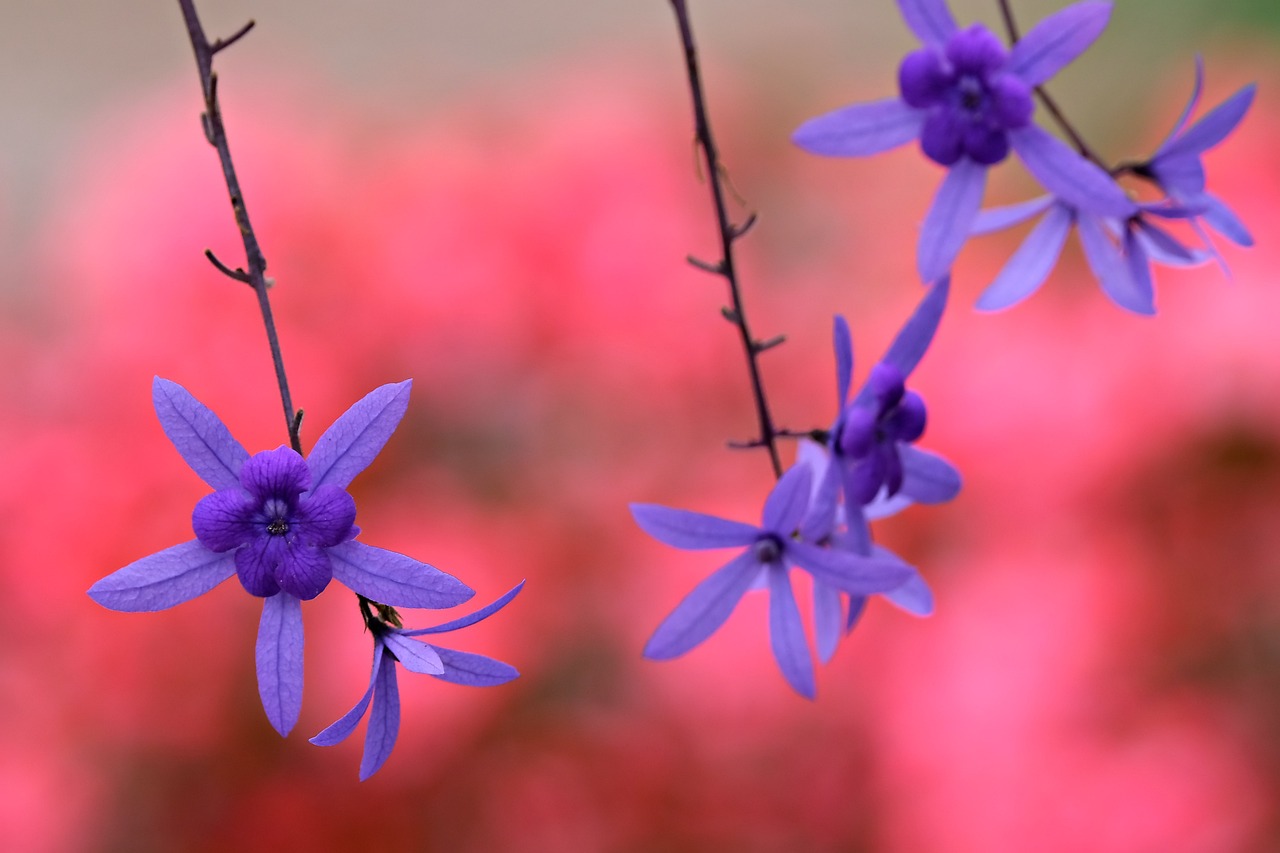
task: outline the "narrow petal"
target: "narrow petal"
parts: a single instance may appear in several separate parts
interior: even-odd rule
[[[1101,216],[1123,219],[1133,215],[1138,208],[1108,174],[1095,164],[1087,160],[1058,139],[1033,124],[1010,132],[1010,140],[1017,154],[1034,177],[1050,192],[1074,208]]]
[[[397,631],[391,630],[384,636],[383,641],[387,648],[408,671],[422,674],[439,675],[444,672],[444,665],[433,647],[423,642],[405,638]]]
[[[290,595],[305,601],[311,600],[323,592],[333,577],[333,567],[325,549],[294,543],[284,550],[276,574],[276,578],[282,590]]]
[[[346,739],[352,732],[366,711],[374,693],[375,684],[384,652],[382,643],[375,641],[374,648],[374,659],[369,686],[364,695],[350,711],[337,721],[310,739],[310,743],[321,746],[332,746]]]
[[[1028,297],[1040,286],[1056,264],[1070,229],[1073,217],[1070,211],[1062,205],[1053,205],[1045,216],[1032,230],[992,283],[982,294],[976,304],[979,310],[998,310],[1009,307]]]
[[[894,340],[881,361],[896,367],[904,379],[908,377],[923,357],[935,335],[945,308],[949,294],[950,277],[945,275],[930,288]],[[858,399],[862,399],[861,392]]]
[[[287,736],[297,720],[301,709],[303,682],[303,626],[300,600],[286,593],[280,593],[264,600],[256,647],[256,665],[260,697],[268,718],[275,729],[283,736]]]
[[[842,633],[842,624],[844,620],[843,605],[841,594],[836,588],[816,580],[813,584],[814,610],[814,624],[818,658],[824,664],[830,661],[835,652]]]
[[[866,596],[852,596],[850,600],[848,613],[844,630],[848,634],[856,626],[865,610],[868,599]]]
[[[1150,315],[1155,313],[1154,305],[1150,300],[1144,301],[1130,276],[1129,268],[1118,248],[1105,233],[1099,221],[1092,216],[1080,216],[1077,220],[1077,230],[1090,268],[1106,295],[1122,307],[1140,314]]]
[[[859,595],[883,592],[897,587],[908,578],[912,569],[899,561],[873,557],[866,557],[842,551],[821,548],[800,542],[789,542],[787,549],[788,556],[799,566],[811,572],[815,579],[828,583],[846,592]]]
[[[724,623],[763,568],[755,558],[754,552],[750,550],[740,555],[705,579],[686,596],[659,626],[646,645],[643,656],[656,660],[670,659],[684,654],[704,641]]]
[[[787,681],[796,692],[809,699],[815,698],[816,690],[813,667],[798,608],[791,585],[788,570],[780,566],[769,567],[770,598],[769,617],[771,645],[774,657]]]
[[[801,537],[806,541],[817,544],[829,536],[837,524],[838,502],[841,484],[839,466],[828,461],[823,464],[816,480],[818,485],[811,494],[809,508],[801,524]]]
[[[355,592],[377,602],[397,607],[444,609],[463,603],[474,595],[474,591],[454,577],[434,567],[399,553],[366,545],[356,541],[349,541],[327,549],[334,577]]]
[[[1107,292],[1121,307],[1127,307],[1131,304],[1150,307],[1151,313],[1154,313],[1154,284],[1152,278],[1151,265],[1143,244],[1137,237],[1136,229],[1130,228],[1125,231],[1123,254],[1129,271],[1128,280],[1133,286],[1133,291],[1114,294]]]
[[[1147,219],[1138,219],[1134,224],[1134,235],[1142,244],[1148,258],[1156,262],[1171,266],[1194,266],[1205,262],[1208,258],[1204,253],[1183,244],[1170,233]]]
[[[1031,86],[1037,86],[1046,81],[1084,52],[1101,34],[1107,25],[1112,6],[1111,2],[1094,2],[1090,1],[1073,4],[1044,19],[1029,31],[1012,47],[1005,70],[1015,75]]]
[[[1204,221],[1225,237],[1240,246],[1249,247],[1254,245],[1254,238],[1242,221],[1224,204],[1214,196],[1206,194],[1201,198],[1207,206],[1203,217]]]
[[[205,593],[236,573],[233,554],[212,552],[196,539],[145,557],[118,570],[96,582],[88,591],[88,595],[101,606],[121,612],[151,612],[169,608]]]
[[[1186,125],[1198,102],[1202,92],[1204,72],[1202,56],[1197,54],[1195,58],[1195,72],[1192,92],[1186,105],[1166,138],[1161,142],[1152,158],[1153,162],[1165,149],[1167,145],[1179,136]]]
[[[389,655],[384,655],[375,678],[374,696],[368,724],[359,777],[362,782],[377,772],[389,756],[397,739],[400,720],[400,703],[394,659]]]
[[[238,486],[211,493],[198,501],[192,513],[192,525],[197,537],[204,546],[212,551],[225,552],[250,542],[262,532],[254,521],[260,510],[261,503],[247,492]]]
[[[938,190],[923,223],[917,249],[917,267],[922,280],[931,284],[946,275],[968,236],[971,227],[980,208],[986,182],[987,168],[967,158],[961,158],[949,170]]]
[[[216,490],[238,487],[240,468],[250,456],[241,444],[233,438],[226,426],[213,412],[197,400],[180,384],[156,376],[153,381],[153,403],[164,432],[187,463],[206,483]]]
[[[924,43],[941,45],[945,43],[951,35],[957,31],[957,26],[946,3],[942,0],[897,0],[900,12],[911,31]]]
[[[792,135],[792,142],[810,153],[827,156],[867,156],[877,154],[907,143],[919,137],[926,113],[911,107],[897,97],[847,106],[806,121]]]
[[[400,635],[409,637],[427,634],[448,632],[460,629],[481,621],[506,606],[523,588],[526,581],[522,581],[505,594],[490,604],[466,616],[438,625],[420,629],[400,631]]]
[[[937,504],[952,500],[959,492],[962,485],[961,475],[949,462],[937,455],[910,445],[900,445],[899,449],[904,471],[904,479],[901,492],[913,501],[923,504]]]
[[[836,314],[833,325],[833,346],[835,355],[837,374],[837,408],[843,407],[848,397],[854,363],[851,336],[848,324],[844,317]]]
[[[928,585],[918,572],[914,572],[901,586],[884,593],[885,597],[898,607],[914,615],[922,617],[932,615],[934,608],[934,601],[932,593]]]
[[[434,676],[445,681],[465,686],[484,687],[506,683],[517,677],[519,673],[515,668],[505,663],[483,655],[469,653],[438,647],[433,647],[444,664],[444,673]]]
[[[1163,158],[1192,155],[1197,156],[1222,142],[1238,125],[1251,105],[1256,94],[1256,84],[1248,84],[1201,118],[1183,134],[1166,145],[1159,156]]]
[[[752,525],[695,512],[650,504],[632,503],[630,507],[634,519],[640,528],[660,542],[681,549],[696,550],[743,546],[750,544],[760,535],[760,529]]]
[[[407,409],[411,385],[411,379],[399,383],[383,385],[371,392],[352,406],[321,435],[307,459],[313,478],[313,489],[328,484],[344,488],[375,459],[401,421]]]
[[[1022,203],[983,210],[979,212],[970,231],[971,236],[985,235],[1011,227],[1038,215],[1051,207],[1055,200],[1052,196],[1046,195]]]
[[[793,465],[780,478],[767,497],[762,511],[762,527],[766,530],[776,533],[784,537],[790,536],[799,526],[809,506],[812,478],[812,472],[808,466],[800,465]]]

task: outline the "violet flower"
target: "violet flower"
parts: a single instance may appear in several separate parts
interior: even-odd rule
[[[235,573],[248,593],[265,599],[256,647],[259,693],[270,722],[284,736],[296,722],[301,707],[303,644],[301,601],[316,597],[334,577],[361,596],[392,607],[448,608],[467,601],[475,592],[452,576],[413,558],[356,542],[355,505],[345,487],[376,457],[406,412],[411,381],[380,386],[350,408],[321,436],[306,460],[287,446],[250,456],[221,420],[177,383],[155,377],[152,400],[163,429],[185,461],[215,492],[198,502],[192,520],[197,538],[141,559],[96,582],[87,593],[104,608],[128,612],[164,610],[205,593]]]
[[[1112,4],[1093,0],[1076,3],[1044,19],[1008,50],[984,25],[977,23],[961,30],[943,0],[898,0],[899,11],[924,47],[908,55],[899,66],[899,97],[845,107],[805,122],[794,132],[793,141],[808,152],[830,156],[869,156],[918,139],[924,156],[949,169],[924,220],[917,250],[917,265],[921,280],[932,283],[947,273],[967,238],[983,198],[988,168],[1004,160],[1011,148],[1041,185],[1078,208],[1099,215],[1124,218],[1134,213],[1134,205],[1106,172],[1033,123],[1033,91],[1081,54],[1104,31]]]
[[[395,665],[397,661],[411,672],[427,674],[448,682],[468,686],[491,686],[505,683],[520,675],[514,667],[483,655],[457,651],[410,639],[428,634],[449,632],[477,623],[501,609],[517,595],[524,585],[523,581],[503,596],[476,612],[437,626],[411,630],[397,628],[375,619],[368,622],[374,641],[374,655],[370,684],[365,694],[347,714],[312,738],[309,742],[321,746],[332,746],[346,739],[372,704],[359,776],[362,782],[376,772],[388,758],[397,739],[400,719],[400,703]]]
[[[813,667],[790,580],[790,570],[794,565],[847,594],[863,595],[895,588],[905,581],[911,570],[901,562],[824,548],[796,538],[797,529],[808,511],[812,475],[806,466],[794,466],[781,477],[765,501],[760,526],[652,504],[631,504],[632,515],[644,532],[673,547],[690,550],[739,547],[746,549],[695,587],[660,625],[645,646],[644,656],[657,661],[679,657],[704,641],[724,623],[746,591],[763,578],[770,592],[770,638],[774,657],[787,682],[800,694],[812,700],[816,692]]]

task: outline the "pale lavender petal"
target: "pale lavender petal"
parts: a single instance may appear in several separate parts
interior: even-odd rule
[[[517,677],[519,673],[515,668],[505,663],[483,655],[462,652],[440,647],[433,647],[443,662],[445,671],[435,677],[448,682],[466,686],[493,686],[506,683]]]
[[[962,486],[962,476],[950,463],[938,455],[907,444],[901,444],[899,450],[904,470],[904,480],[901,492],[913,501],[923,504],[937,504],[951,500],[958,494]]]
[[[1169,232],[1145,219],[1140,219],[1134,224],[1136,238],[1141,243],[1146,254],[1153,261],[1167,265],[1181,267],[1198,265],[1209,259],[1205,253],[1184,245]]]
[[[256,646],[256,666],[260,697],[268,718],[273,726],[282,736],[286,736],[297,721],[301,708],[303,684],[303,626],[300,600],[286,593],[280,593],[264,600]]]
[[[1198,53],[1195,58],[1195,72],[1192,92],[1188,101],[1170,132],[1157,148],[1152,160],[1157,159],[1171,141],[1178,137],[1186,125],[1198,102],[1202,92],[1204,71],[1203,66],[1203,58]]]
[[[760,529],[751,525],[691,511],[650,504],[632,503],[630,507],[633,517],[640,528],[657,540],[673,547],[692,550],[723,548],[749,545],[760,536]]]
[[[1090,1],[1073,4],[1044,19],[1024,35],[1012,48],[1004,70],[1015,75],[1031,86],[1037,86],[1049,79],[1081,54],[1101,35],[1107,24],[1112,6],[1111,2],[1094,2]]]
[[[849,608],[845,628],[846,633],[850,632],[857,624],[865,610],[868,599],[866,596],[851,596],[849,604]]]
[[[364,695],[350,711],[337,721],[310,739],[310,743],[321,746],[330,746],[335,745],[348,737],[363,716],[373,696],[376,680],[384,654],[384,646],[375,640],[374,649],[374,659],[369,686]]]
[[[1049,209],[1055,202],[1053,196],[1046,195],[1022,203],[983,210],[979,212],[970,231],[971,236],[990,234],[1019,224]]]
[[[1062,205],[1054,205],[1040,222],[1035,226],[992,283],[981,295],[975,306],[981,310],[997,310],[1009,307],[1026,298],[1039,288],[1058,261],[1073,219],[1071,212]]]
[[[397,739],[400,720],[400,703],[394,659],[389,655],[384,655],[375,677],[374,695],[367,730],[359,777],[362,782],[377,772],[389,756]]]
[[[851,380],[854,361],[851,336],[848,324],[844,317],[837,314],[834,319],[833,340],[837,372],[837,406],[842,407],[847,401]]]
[[[837,523],[838,501],[841,485],[840,466],[824,459],[818,475],[815,479],[816,485],[811,494],[809,507],[801,525],[801,539],[816,544],[829,536]],[[801,449],[807,443],[801,442]]]
[[[211,493],[197,502],[192,514],[192,525],[197,537],[204,546],[212,551],[223,552],[231,550],[247,543],[263,533],[255,521],[261,503],[241,488],[237,487]]]
[[[833,543],[833,547],[851,553],[863,556],[870,556],[872,547],[870,530],[867,521],[866,513],[859,508],[850,509],[847,505],[845,509],[846,529],[839,534]]]
[[[814,610],[814,624],[818,658],[824,664],[829,662],[835,653],[842,631],[842,624],[844,620],[843,603],[840,592],[834,587],[818,581],[813,582]]]
[[[1099,221],[1093,216],[1077,216],[1077,229],[1090,269],[1098,280],[1105,294],[1122,307],[1140,314],[1154,314],[1154,304],[1149,300],[1144,302],[1131,278],[1129,268],[1119,249],[1105,233]]]
[[[407,670],[421,674],[439,675],[444,672],[444,666],[434,647],[420,641],[404,638],[398,631],[390,630],[383,638],[383,643],[387,648]]]
[[[883,490],[873,501],[862,508],[864,516],[869,520],[877,520],[893,516],[911,505],[913,501],[902,491],[890,497]],[[904,491],[909,483],[909,471],[904,479]]]
[[[810,153],[828,156],[869,156],[889,150],[918,138],[926,113],[911,107],[897,97],[847,106],[806,121],[792,135],[792,142]]]
[[[519,593],[525,584],[523,579],[518,585],[490,604],[466,616],[435,626],[412,630],[405,630],[398,632],[403,636],[413,637],[421,635],[454,631],[474,624],[488,617],[504,607]]]
[[[169,608],[205,593],[236,573],[232,554],[213,552],[194,539],[143,558],[120,569],[96,582],[88,591],[88,595],[100,605],[120,612],[151,612]]]
[[[754,552],[749,550],[716,571],[704,580],[687,595],[657,628],[644,649],[644,657],[656,660],[670,659],[684,654],[704,641],[724,623],[763,568],[755,558]]]
[[[767,497],[762,512],[762,528],[786,537],[796,530],[803,519],[808,508],[812,481],[812,472],[808,466],[800,465],[793,465],[780,478]]]
[[[412,379],[398,383],[384,385],[371,392],[352,406],[321,435],[307,459],[313,478],[313,489],[329,483],[344,488],[373,461],[399,424],[407,409]]]
[[[980,208],[986,182],[987,167],[967,158],[960,158],[949,170],[938,190],[923,223],[917,249],[917,265],[920,277],[926,283],[932,283],[947,274],[964,243]]]
[[[898,586],[906,580],[912,570],[899,561],[868,557],[837,550],[825,549],[801,542],[790,542],[787,549],[788,557],[797,565],[809,571],[816,580],[821,580],[849,593],[857,595],[884,592]]]
[[[931,286],[911,316],[897,335],[881,361],[896,367],[904,379],[908,377],[923,357],[936,333],[948,299],[950,280],[949,276],[945,276]],[[861,392],[858,400],[864,399]]]
[[[324,549],[294,543],[283,552],[276,574],[276,578],[282,590],[290,595],[305,601],[311,600],[323,592],[333,577],[332,563]]]
[[[208,484],[216,490],[238,487],[240,468],[249,457],[248,453],[213,412],[198,401],[180,384],[156,376],[153,381],[153,403],[164,432],[190,467]]]
[[[1032,124],[1009,132],[1010,140],[1019,157],[1030,172],[1046,189],[1073,208],[1098,215],[1122,219],[1133,215],[1137,210],[1136,205],[1104,170],[1084,158],[1064,143]]]
[[[885,597],[898,607],[916,616],[930,616],[934,610],[934,601],[932,593],[928,585],[918,572],[914,572],[901,586],[884,593]]]
[[[924,43],[940,45],[946,42],[951,35],[957,31],[957,26],[945,0],[897,0],[900,12],[911,31]]]
[[[1207,205],[1203,217],[1204,221],[1225,237],[1240,246],[1249,247],[1254,245],[1254,239],[1247,227],[1227,206],[1214,196],[1206,194],[1201,199]]]
[[[793,689],[806,698],[813,699],[816,694],[813,666],[787,568],[774,566],[768,569],[770,592],[769,620],[771,648],[776,661],[784,676]]]
[[[355,592],[377,602],[397,607],[444,609],[463,603],[474,595],[474,591],[454,577],[434,567],[399,553],[366,545],[356,541],[349,541],[327,549],[334,577]]]
[[[1167,144],[1159,156],[1163,159],[1182,156],[1196,156],[1217,145],[1236,128],[1251,105],[1256,94],[1256,84],[1248,84],[1201,118],[1184,133]]]

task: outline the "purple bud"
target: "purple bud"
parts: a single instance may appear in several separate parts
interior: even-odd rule
[[[865,457],[870,450],[875,437],[877,416],[877,411],[863,406],[851,406],[846,409],[838,430],[836,450],[842,455],[852,460]]]
[[[901,371],[891,363],[881,361],[877,363],[872,369],[867,380],[867,384],[882,410],[891,408],[897,404],[904,394],[904,378]]]

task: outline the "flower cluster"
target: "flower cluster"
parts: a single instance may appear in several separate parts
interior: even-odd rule
[[[270,723],[284,737],[293,729],[301,710],[303,679],[303,630],[301,603],[316,598],[335,578],[358,595],[367,626],[376,639],[375,677],[383,658],[463,684],[496,684],[516,676],[514,668],[483,657],[389,641],[393,637],[453,630],[479,621],[507,604],[520,587],[475,614],[435,628],[400,632],[396,607],[441,609],[460,605],[474,596],[474,591],[450,574],[407,556],[357,542],[356,504],[345,488],[380,452],[407,410],[411,381],[381,386],[356,403],[324,432],[307,458],[286,446],[249,455],[220,419],[179,384],[157,377],[153,384],[153,404],[165,433],[190,467],[215,491],[198,501],[191,518],[196,538],[143,558],[103,578],[91,587],[88,594],[103,607],[128,612],[163,610],[199,596],[235,574],[247,593],[264,600],[255,652],[259,693]],[[397,727],[388,723],[388,709],[371,728],[362,779],[382,765],[394,742]],[[377,707],[394,706],[394,673],[382,677],[388,699]],[[430,665],[408,664],[430,657]]]

